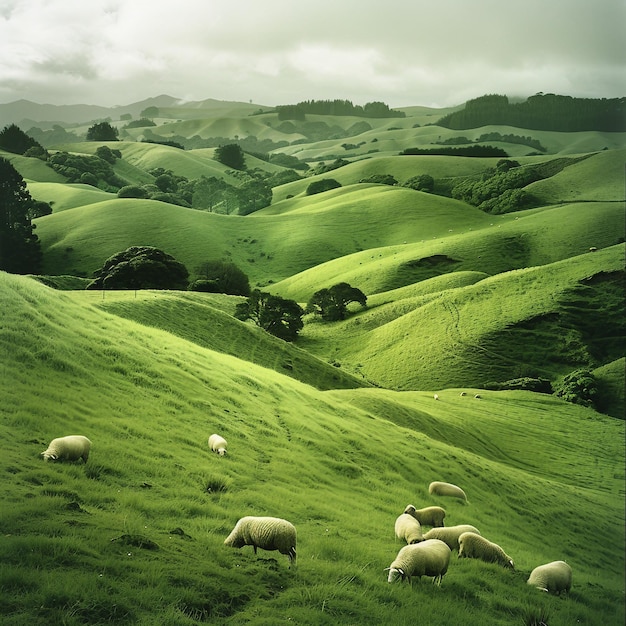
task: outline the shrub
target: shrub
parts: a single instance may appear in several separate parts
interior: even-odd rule
[[[588,407],[594,407],[598,391],[597,381],[593,373],[587,369],[578,369],[565,376],[560,382],[555,385],[555,395],[562,398],[566,401]]]
[[[144,199],[148,197],[148,193],[144,188],[134,185],[128,185],[121,188],[120,189],[117,194],[118,198],[135,198]]]
[[[427,174],[423,174],[416,176],[412,177],[405,181],[402,186],[410,188],[415,190],[427,192],[432,192],[434,188],[434,178]]]
[[[375,174],[358,181],[361,183],[368,183],[383,184],[392,186],[397,185],[398,181],[390,174]]]
[[[207,261],[195,268],[195,274],[201,277],[193,281],[189,286],[189,290],[217,293],[225,293],[230,295],[247,296],[250,294],[250,288],[248,276],[238,267],[234,263],[226,261]]]
[[[334,179],[320,179],[309,184],[306,190],[306,195],[313,195],[327,191],[335,188],[339,188],[343,185]]]

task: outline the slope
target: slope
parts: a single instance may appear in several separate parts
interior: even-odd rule
[[[420,594],[420,609],[434,626],[453,623],[505,625],[522,619],[530,609],[533,615],[549,614],[551,624],[623,622],[624,513],[623,508],[624,423],[550,398],[528,393],[488,393],[480,403],[466,398],[435,403],[431,394],[398,394],[377,390],[320,392],[272,371],[206,349],[172,335],[116,317],[25,278],[0,274],[3,321],[0,365],[3,381],[10,373],[12,385],[1,387],[2,423],[6,435],[0,467],[7,480],[2,482],[2,558],[0,611],[12,624],[83,623],[192,624],[199,621],[322,624],[342,623],[405,624],[415,620],[415,592]],[[383,571],[401,546],[393,537],[394,518],[410,502],[445,505],[449,523],[473,523],[516,558],[516,572],[474,561],[453,561],[441,587],[416,583],[417,589],[387,585]],[[222,542],[238,518],[249,513],[289,518],[298,528],[298,567],[290,572],[280,554],[227,549]],[[574,589],[569,600],[544,596],[524,583],[534,565],[558,558],[568,559],[575,571]],[[86,433],[94,443],[88,464],[45,464],[38,456],[51,437],[72,432]],[[438,501],[426,491],[432,479],[448,479],[462,485],[469,495],[469,504]],[[207,452],[206,437],[217,430],[228,438],[230,455],[223,459]],[[580,520],[594,520],[591,534]]]
[[[595,309],[574,316],[570,304],[572,289],[590,277],[614,273],[616,284],[623,284],[624,246],[618,245],[593,254],[589,253],[547,265],[503,273],[458,287],[449,286],[448,290],[417,293],[387,301],[382,293],[369,310],[358,311],[346,321],[329,324],[312,320],[305,327],[298,342],[303,348],[364,377],[378,386],[399,389],[420,389],[453,387],[465,385],[480,387],[491,381],[501,381],[526,376],[553,379],[578,367],[608,363],[623,354],[625,338],[623,319],[624,302],[618,291]],[[600,290],[596,299],[599,304],[609,292]],[[595,329],[591,337],[587,322]]]
[[[105,293],[90,291],[76,291],[70,294],[73,299],[81,304],[90,303],[103,310],[150,327],[161,329],[206,348],[269,368],[319,389],[349,388],[367,386],[365,382],[318,359],[294,345],[276,338],[251,324],[246,324],[233,317],[235,306],[242,298],[220,294],[208,294],[193,292],[158,292],[147,290],[138,292],[114,291]]]

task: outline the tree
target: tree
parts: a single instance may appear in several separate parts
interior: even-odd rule
[[[154,247],[144,246],[133,246],[108,258],[100,269],[94,272],[94,279],[87,285],[87,289],[183,289],[187,288],[188,272],[185,266],[170,255]]]
[[[37,236],[33,231],[35,227],[31,221],[30,214],[36,207],[23,178],[8,159],[0,158],[0,270],[18,274],[35,273],[39,271],[41,260],[41,254],[40,243]]]
[[[195,273],[199,278],[193,281],[189,286],[190,290],[202,291],[216,293],[224,293],[232,295],[245,296],[250,295],[250,288],[248,276],[238,267],[234,263],[226,261],[206,261],[195,268]]]
[[[150,118],[158,117],[159,115],[159,108],[155,106],[150,106],[140,112],[140,117],[143,118]]]
[[[306,312],[318,314],[326,321],[335,321],[343,319],[347,316],[347,306],[352,302],[358,302],[362,307],[366,306],[367,298],[363,292],[357,288],[353,287],[347,283],[343,282],[315,292],[307,304]]]
[[[393,175],[387,174],[374,174],[358,181],[361,183],[366,183],[383,184],[392,186],[397,185],[397,181]]]
[[[424,174],[412,177],[405,181],[402,186],[412,189],[420,191],[428,192],[432,192],[434,188],[434,181],[433,177],[427,174]]]
[[[318,193],[324,192],[335,188],[339,188],[343,185],[334,179],[319,179],[309,184],[306,190],[306,195],[314,195]]]
[[[118,141],[118,129],[114,127],[108,122],[104,121],[104,122],[97,123],[91,126],[87,131],[86,137],[87,141]]]
[[[238,144],[228,144],[222,145],[215,149],[214,158],[222,164],[237,170],[242,170],[246,168],[244,152]]]
[[[254,289],[246,301],[237,305],[235,313],[236,318],[244,321],[251,319],[259,326],[271,334],[286,341],[295,341],[299,332],[303,327],[302,317],[304,312],[297,302]]]
[[[555,395],[569,402],[593,408],[597,399],[598,391],[598,387],[597,380],[591,370],[582,368],[574,371],[564,377],[560,382],[555,385]]]
[[[42,150],[47,156],[46,151],[38,142],[23,131],[15,124],[4,126],[4,128],[0,133],[0,149],[13,153],[23,155],[30,149],[37,148],[37,154],[33,153],[32,156],[39,156]]]
[[[263,208],[271,204],[273,194],[272,189],[261,179],[253,178],[248,181],[244,182],[237,190],[239,201],[239,215],[247,215]]]

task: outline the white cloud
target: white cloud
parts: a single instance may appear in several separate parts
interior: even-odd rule
[[[626,96],[626,62],[622,32],[626,17],[626,3],[622,0],[526,0],[520,3],[497,0],[387,0],[383,5],[377,0],[320,0],[307,4],[290,0],[179,0],[172,2],[153,0],[0,0],[0,101],[25,98],[41,102],[68,103],[124,104],[162,93],[196,99],[250,100],[268,105],[314,98],[346,98],[358,103],[377,99],[395,106],[414,104],[452,105],[485,93],[528,94],[543,91],[598,97]]]

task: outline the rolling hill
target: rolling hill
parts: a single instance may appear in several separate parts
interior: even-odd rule
[[[417,607],[428,624],[620,624],[624,622],[625,478],[624,368],[626,352],[623,164],[626,157],[625,133],[560,133],[499,126],[453,131],[435,125],[444,111],[408,106],[405,118],[373,119],[308,114],[303,122],[279,120],[276,112],[249,103],[185,102],[163,97],[136,104],[160,107],[152,132],[163,138],[255,138],[274,146],[269,152],[306,158],[313,171],[299,180],[273,187],[272,204],[247,216],[213,213],[154,200],[123,198],[88,185],[71,184],[40,160],[1,152],[23,176],[33,197],[51,203],[54,213],[34,220],[43,251],[42,276],[0,275],[0,421],[3,426],[0,558],[0,624],[199,624],[415,624]],[[183,262],[192,275],[205,260],[231,261],[246,273],[252,287],[305,304],[316,291],[346,281],[367,295],[367,307],[352,303],[346,319],[328,324],[309,312],[296,342],[287,343],[232,315],[243,297],[187,291],[89,291],[83,286],[108,257],[133,245],[156,246]],[[394,521],[408,503],[446,507],[446,525],[471,523],[514,558],[515,571],[454,555],[442,584],[388,585],[385,571],[402,545],[394,536]],[[488,132],[524,136],[546,148],[544,153],[517,141],[497,143],[523,166],[542,165],[549,176],[523,187],[533,207],[497,215],[450,197],[454,183],[486,177],[501,159],[441,155],[399,156],[401,150],[456,142],[461,134],[473,142]],[[215,161],[213,146],[186,150],[142,141],[139,127],[121,142],[79,142],[50,148],[92,156],[102,144],[121,151],[113,169],[127,184],[153,183],[155,167],[191,179],[216,177],[238,186],[242,175]],[[298,565],[292,569],[278,552],[228,549],[222,541],[244,514],[289,518],[298,529]],[[594,409],[567,402],[553,394],[516,389],[515,383],[542,380],[555,387],[579,368],[592,371],[599,387]],[[574,570],[574,587],[568,598],[545,595],[525,584],[531,570],[541,563],[564,559]],[[39,455],[54,436],[84,433],[94,442],[88,463],[44,463]],[[470,500],[466,504],[428,494],[433,479],[462,485]],[[258,153],[246,154],[247,167],[261,177],[286,170]],[[206,438],[217,431],[230,442],[226,458],[209,453]],[[435,178],[435,194],[400,186],[421,173]],[[333,177],[342,187],[308,196],[310,182]],[[399,186],[361,181],[378,174],[393,175]],[[313,168],[342,158],[342,166],[318,175]]]

